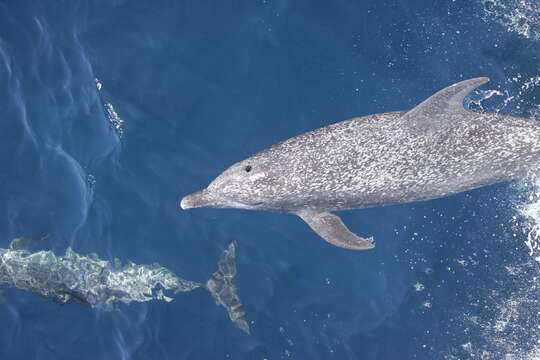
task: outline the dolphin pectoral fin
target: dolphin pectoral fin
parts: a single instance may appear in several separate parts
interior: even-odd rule
[[[411,110],[404,114],[402,118],[412,122],[421,126],[427,126],[431,127],[444,124],[452,121],[455,116],[469,111],[463,107],[464,98],[475,89],[484,84],[490,81],[488,77],[480,77],[459,82],[441,90],[422,102]]]
[[[351,232],[337,215],[327,212],[320,212],[309,210],[302,210],[296,214],[305,221],[318,235],[331,244],[342,248],[354,250],[369,250],[374,248],[375,246],[372,238],[363,238]]]

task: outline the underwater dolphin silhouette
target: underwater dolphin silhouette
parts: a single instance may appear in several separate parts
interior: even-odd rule
[[[62,303],[74,301],[105,310],[110,310],[120,303],[145,302],[153,300],[172,301],[174,293],[187,292],[200,288],[206,289],[218,305],[225,307],[231,321],[241,330],[250,335],[250,329],[235,285],[236,269],[236,243],[232,242],[222,254],[215,271],[205,283],[194,282],[181,278],[169,270],[155,263],[151,265],[136,264],[129,261],[122,265],[117,258],[113,263],[101,259],[95,254],[87,256],[77,253],[68,247],[64,256],[59,256],[50,250],[30,251],[30,245],[35,244],[37,240],[23,237],[14,239],[7,248],[0,248],[0,290],[6,285],[33,292],[56,300]]]
[[[444,197],[476,188],[525,176],[532,168],[540,164],[540,124],[532,120],[491,113],[472,112],[463,108],[463,100],[474,89],[488,82],[488,78],[482,77],[459,82],[436,93],[410,111],[375,114],[351,119],[308,132],[281,142],[229,167],[203,190],[183,198],[180,205],[182,209],[201,207],[235,208],[284,212],[298,215],[319,235],[331,244],[347,249],[366,250],[374,248],[373,238],[364,238],[352,233],[332,211],[372,207],[421,201]]]

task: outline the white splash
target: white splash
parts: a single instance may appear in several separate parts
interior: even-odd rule
[[[102,87],[102,82],[97,78],[95,78],[96,87],[98,91],[101,91]]]
[[[95,84],[104,107],[108,121],[110,126],[117,134],[119,138],[122,138],[124,133],[124,121],[119,115],[112,104],[112,103],[108,102],[104,100],[104,96],[102,91],[103,89],[103,83],[97,78],[95,78]]]
[[[123,136],[123,130],[124,122],[120,117],[116,111],[111,103],[105,103],[104,106],[107,113],[109,122],[111,126],[117,133],[120,138]]]
[[[496,21],[503,26],[510,32],[515,33],[524,38],[535,40],[540,40],[540,2],[537,0],[481,0],[484,10],[484,20]]]
[[[425,286],[421,283],[420,282],[416,282],[413,286],[416,292],[420,292],[424,290],[425,290]]]
[[[527,239],[525,243],[529,251],[529,255],[539,262],[540,262],[539,245],[540,247],[540,179],[537,177],[532,177],[524,186],[531,188],[527,203],[518,207],[518,212],[525,218],[528,229],[527,234]]]
[[[520,112],[519,110],[530,108],[525,115],[533,119],[540,119],[540,105],[530,104],[530,97],[534,98],[534,93],[540,85],[540,75],[526,76],[518,72],[517,74],[507,79],[506,84],[503,88],[516,88],[512,93],[505,89],[504,91],[496,90],[477,90],[475,96],[465,100],[465,106],[473,110],[477,109],[483,112],[494,112],[496,113],[505,112],[509,109]],[[521,112],[519,115],[524,116]]]
[[[509,204],[513,214],[507,224],[502,224],[504,229],[500,235],[508,241],[500,267],[490,268],[490,285],[481,286],[469,305],[465,306],[461,314],[456,320],[463,332],[467,335],[467,339],[459,345],[452,345],[450,352],[445,355],[444,359],[503,359],[540,360],[540,175],[531,176],[514,186]],[[481,111],[500,112],[514,111],[529,115],[531,119],[540,120],[540,107],[531,103],[535,98],[533,92],[540,88],[540,76],[517,74],[507,79],[510,88],[515,88],[513,92],[494,90],[478,91],[479,99],[468,101]],[[455,261],[465,269],[469,263],[463,258],[459,258]],[[527,1],[507,1],[505,7],[509,4],[526,4]],[[498,0],[497,4],[504,3]]]

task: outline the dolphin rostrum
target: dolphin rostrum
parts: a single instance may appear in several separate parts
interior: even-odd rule
[[[459,82],[436,93],[410,111],[382,113],[347,120],[305,133],[277,144],[229,167],[203,190],[183,198],[180,205],[184,209],[203,207],[235,208],[284,212],[298,215],[319,235],[331,244],[347,249],[366,250],[374,248],[373,238],[364,238],[352,233],[332,211],[372,207],[428,200],[443,197],[499,182],[511,180],[524,176],[539,164],[540,142],[540,124],[532,120],[491,113],[472,112],[463,108],[463,100],[474,89],[488,82],[488,78],[482,77]]]

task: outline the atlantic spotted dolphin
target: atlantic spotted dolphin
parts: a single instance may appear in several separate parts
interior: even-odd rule
[[[235,284],[236,268],[235,260],[236,246],[235,241],[223,252],[215,271],[205,283],[194,282],[182,278],[158,264],[146,265],[136,264],[129,261],[122,266],[117,258],[113,263],[101,259],[95,254],[87,256],[77,253],[69,247],[62,257],[49,250],[30,251],[29,246],[36,241],[29,238],[18,238],[13,240],[8,248],[0,248],[0,289],[4,286],[11,286],[57,300],[62,303],[74,301],[105,310],[114,309],[116,304],[159,300],[171,302],[173,294],[192,291],[199,288],[206,289],[218,305],[222,306],[226,309],[230,319],[237,327],[249,335],[250,331]]]
[[[355,118],[305,133],[277,144],[229,167],[203,190],[183,198],[180,205],[184,209],[200,207],[223,207],[284,212],[298,215],[319,235],[331,244],[347,249],[368,250],[374,247],[372,238],[361,237],[351,232],[333,211],[372,207],[421,201],[444,197],[488,185],[521,177],[540,164],[540,124],[532,120],[491,113],[479,113],[464,109],[463,100],[470,92],[490,80],[483,77],[459,82],[436,93],[409,111],[384,113]]]

